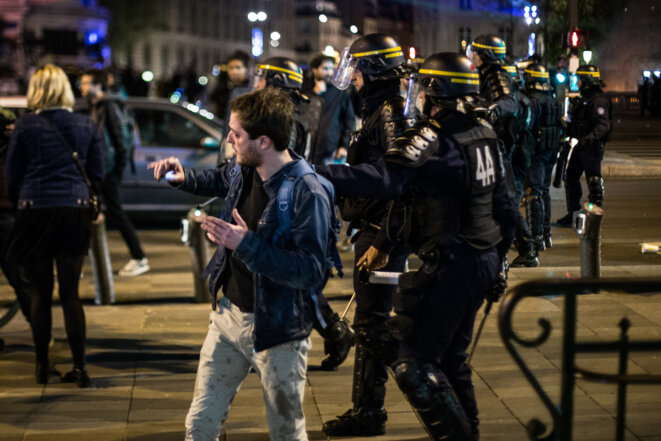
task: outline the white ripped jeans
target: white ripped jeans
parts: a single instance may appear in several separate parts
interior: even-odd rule
[[[232,400],[252,367],[260,377],[271,441],[307,441],[303,403],[307,364],[307,353],[311,346],[309,337],[303,340],[288,342],[260,352],[254,352],[252,335],[255,314],[242,312],[223,297],[216,311],[211,311],[209,330],[201,350],[193,400],[186,419],[186,441],[216,441],[229,410]]]

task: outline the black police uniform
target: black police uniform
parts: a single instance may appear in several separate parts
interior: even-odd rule
[[[514,87],[507,71],[498,62],[485,62],[478,69],[480,76],[480,97],[498,105],[498,116],[494,121],[494,128],[503,146],[503,160],[509,192],[516,205],[520,203],[524,190],[524,183],[529,164],[524,160],[524,150],[520,148],[517,152],[516,146],[520,141],[520,135],[523,128],[520,117],[528,112],[525,103],[518,103],[514,95]],[[533,248],[532,235],[522,214],[517,209],[517,232],[515,241],[519,255],[513,262],[513,266],[518,266],[518,262],[522,262],[522,266],[537,266],[538,262],[536,254]]]
[[[526,84],[525,93],[533,103],[533,108],[535,112],[533,131],[535,138],[535,150],[528,176],[528,180],[531,190],[527,205],[529,214],[528,219],[536,247],[539,251],[551,247],[551,205],[550,188],[552,177],[552,172],[558,153],[562,132],[562,107],[548,87],[540,89],[535,88],[534,84]]]
[[[598,85],[591,84],[581,89],[581,95],[571,100],[569,112],[570,121],[567,128],[567,136],[578,139],[578,143],[574,148],[567,166],[565,178],[566,203],[569,217],[575,211],[580,210],[580,203],[582,192],[580,181],[581,174],[585,173],[588,187],[588,198],[589,202],[601,207],[603,203],[604,193],[603,180],[601,172],[601,164],[611,128],[611,116],[610,102]]]
[[[359,271],[354,271],[354,282],[356,309],[354,320],[354,329],[358,336],[355,359],[351,414],[368,415],[364,420],[370,420],[373,412],[378,415],[375,419],[385,422],[385,412],[383,408],[385,396],[385,384],[388,378],[387,367],[362,344],[360,336],[372,333],[383,327],[392,310],[392,297],[396,288],[391,286],[369,284],[359,279],[360,275]],[[363,127],[353,135],[348,147],[347,163],[352,164],[374,163],[381,158],[386,151],[393,146],[396,138],[412,125],[414,121],[403,116],[404,100],[398,94],[398,81],[389,88],[363,99],[363,115],[367,115],[364,120]],[[383,219],[386,214],[387,202],[368,198],[343,198],[340,207],[342,217],[350,222],[350,228],[358,229],[355,238],[355,264],[376,240]],[[397,245],[391,250],[389,262],[383,270],[400,272],[404,270],[409,253],[405,246]],[[331,424],[327,423],[325,429],[328,434],[336,433]]]
[[[402,49],[393,38],[385,34],[370,34],[356,40],[342,56],[333,81],[338,88],[346,87],[356,68],[362,73],[363,84],[358,93],[361,103],[362,128],[354,133],[348,147],[347,164],[372,164],[379,160],[401,134],[414,123],[414,119],[404,115],[405,101],[398,93],[404,58]],[[356,296],[356,309],[354,321],[357,342],[354,369],[352,399],[353,407],[337,419],[326,422],[323,427],[325,434],[335,436],[360,436],[384,434],[387,414],[384,408],[385,386],[388,377],[387,368],[365,341],[372,335],[381,335],[392,310],[392,298],[396,287],[370,284],[360,280],[359,271],[354,271],[354,288]],[[355,236],[355,263],[374,244],[386,211],[387,202],[366,198],[358,199],[344,198],[339,204],[343,219],[350,221],[350,228],[359,230]],[[401,244],[391,250],[390,259],[384,270],[400,272],[404,270],[409,251]],[[355,62],[345,63],[348,54]]]
[[[431,120],[419,122],[404,134],[376,165],[365,164],[349,167],[328,166],[317,170],[333,182],[338,194],[393,199],[404,196],[404,210],[392,210],[391,213],[406,213],[403,242],[419,255],[423,262],[422,269],[402,275],[395,303],[396,317],[388,321],[389,329],[402,340],[391,362],[398,384],[420,417],[433,439],[471,440],[479,422],[469,366],[465,363],[476,314],[493,285],[513,237],[515,226],[514,207],[502,174],[495,132],[475,118],[456,111],[443,109]],[[392,218],[384,224],[397,224]]]

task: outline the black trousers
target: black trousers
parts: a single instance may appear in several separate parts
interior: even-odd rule
[[[528,175],[528,179],[531,189],[531,196],[538,196],[542,204],[543,215],[542,216],[544,228],[550,227],[551,211],[551,205],[550,188],[552,180],[552,171],[557,158],[557,151],[553,149],[549,149],[535,153]]]
[[[468,348],[471,342],[476,315],[496,278],[500,262],[496,248],[483,251],[467,251],[453,253],[453,259],[444,259],[433,278],[426,287],[412,333],[407,339],[400,344],[399,357],[395,364],[411,359],[415,359],[434,364],[440,367],[439,379],[452,387],[472,425],[476,426],[478,422],[478,410],[471,375],[471,370],[466,361]]]
[[[103,202],[106,208],[106,214],[109,225],[118,228],[129,250],[130,254],[133,259],[141,259],[145,257],[134,227],[130,220],[121,207],[119,195],[119,185],[122,178],[112,173],[108,173],[102,182],[100,188]]]
[[[574,148],[566,170],[565,180],[566,198],[567,209],[569,214],[581,209],[580,203],[582,195],[582,190],[580,181],[580,177],[585,173],[586,179],[592,177],[601,177],[601,166],[605,149],[603,142],[597,142],[592,144],[586,145],[579,144]]]
[[[360,279],[360,273],[354,266],[353,277],[356,307],[354,322],[375,318],[386,320],[390,315],[393,307],[392,300],[397,286],[364,283]],[[355,246],[355,260],[354,265],[374,242],[377,231],[369,228],[359,231]],[[409,251],[404,247],[398,247],[390,254],[388,264],[380,271],[400,272],[404,270]],[[374,363],[373,377],[375,386],[380,386],[385,384],[388,378],[387,365],[380,363]]]

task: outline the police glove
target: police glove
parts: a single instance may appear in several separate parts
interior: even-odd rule
[[[497,104],[492,104],[488,109],[487,111],[486,118],[491,125],[494,125],[496,121],[500,118],[502,112],[500,106]]]
[[[575,138],[570,138],[569,140],[569,144],[571,148],[575,147],[579,142],[579,140]]]
[[[505,258],[501,270],[498,275],[495,281],[491,291],[487,296],[487,301],[494,303],[498,302],[502,296],[506,293],[508,273],[509,269],[509,264]]]

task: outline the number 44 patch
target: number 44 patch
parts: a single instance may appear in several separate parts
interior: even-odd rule
[[[485,146],[476,148],[476,166],[475,181],[481,181],[482,188],[487,186],[496,181],[494,162],[488,145],[483,145]]]

